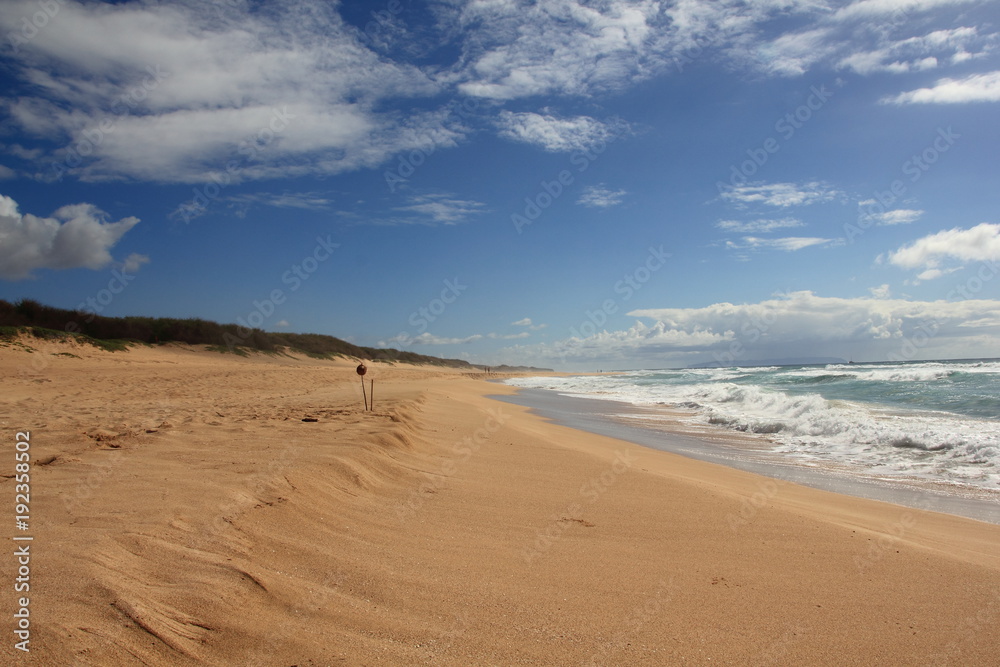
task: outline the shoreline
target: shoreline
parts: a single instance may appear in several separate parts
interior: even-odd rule
[[[35,353],[0,349],[0,370],[9,380],[0,401],[0,425],[6,434],[31,430],[32,516],[31,659],[39,664],[120,665],[286,664],[483,665],[843,664],[845,654],[869,664],[987,664],[1000,652],[1000,638],[990,630],[1000,613],[1000,527],[945,514],[903,508],[792,484],[551,423],[521,406],[488,397],[516,390],[452,371],[401,365],[369,365],[376,392],[375,410],[364,410],[354,362],[256,356],[244,359],[187,349],[142,349],[120,354],[42,345]],[[19,564],[11,557],[0,558],[0,580],[13,582]],[[10,637],[0,648],[8,663],[21,656]],[[11,492],[14,480],[3,476],[0,485]]]
[[[645,428],[609,418],[605,412],[646,414],[641,408],[625,402],[568,396],[546,389],[517,388],[518,394],[494,397],[499,400],[525,406],[541,417],[572,428],[623,440],[656,450],[668,452],[826,491],[918,509],[940,512],[1000,525],[1000,502],[968,494],[962,495],[902,481],[878,480],[828,468],[810,467],[782,461],[773,456],[771,461],[734,447],[721,446],[712,441],[734,440],[738,435],[721,432],[717,434],[680,432],[673,431],[668,427],[661,429]]]

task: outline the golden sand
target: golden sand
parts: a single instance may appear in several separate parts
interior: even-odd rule
[[[3,664],[74,665],[693,665],[997,664],[1000,644],[1000,526],[814,490],[550,424],[521,408],[485,397],[513,390],[453,370],[369,364],[375,410],[365,411],[355,362],[260,356],[244,358],[176,347],[140,348],[114,353],[29,340],[33,354],[19,347],[0,349],[0,436],[4,444],[0,458],[9,538],[30,536],[30,593],[13,591],[19,568],[13,539],[0,560],[4,637],[0,655]],[[30,530],[14,529],[15,437],[30,431]],[[15,649],[18,601],[30,597],[30,654]]]

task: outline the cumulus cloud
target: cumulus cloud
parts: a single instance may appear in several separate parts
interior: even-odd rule
[[[937,81],[934,86],[901,93],[897,96],[884,99],[883,103],[906,104],[949,104],[979,102],[995,102],[1000,101],[1000,71],[970,75],[960,79],[943,78]]]
[[[761,360],[792,357],[853,356],[868,359],[926,359],[1000,355],[1000,300],[918,301],[891,298],[888,286],[871,289],[871,296],[852,298],[823,297],[808,291],[790,291],[756,303],[737,304],[721,302],[702,307],[643,309],[628,312],[629,316],[642,319],[626,330],[591,331],[553,343],[507,347],[504,360],[584,368],[603,367],[664,368],[709,361],[724,366]]]
[[[84,203],[60,207],[49,218],[20,213],[16,202],[8,196],[0,195],[0,278],[14,281],[32,277],[32,271],[45,268],[58,270],[75,268],[102,269],[113,262],[110,251],[126,232],[139,222],[139,218],[127,217],[115,222],[109,222],[107,214],[91,204]],[[149,259],[139,255],[130,255],[125,263],[135,268]]]
[[[884,284],[873,288],[869,288],[869,292],[874,298],[881,299],[888,298],[891,294],[891,290],[889,284]]]
[[[889,263],[904,269],[918,269],[922,271],[917,277],[918,280],[929,280],[937,278],[964,267],[967,263],[976,261],[993,262],[1000,258],[1000,224],[983,223],[969,229],[954,228],[923,237],[888,254],[887,258]]]
[[[135,273],[140,269],[142,265],[149,263],[151,261],[148,256],[136,253],[132,253],[126,257],[122,264],[122,271],[128,274]]]

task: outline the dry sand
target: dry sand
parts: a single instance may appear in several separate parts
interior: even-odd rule
[[[9,537],[31,535],[30,594],[13,592],[18,566],[13,540],[0,558],[4,616],[0,662],[46,665],[353,665],[998,664],[1000,640],[1000,526],[822,492],[550,424],[515,406],[485,397],[511,390],[455,371],[374,364],[375,410],[365,412],[354,363],[260,356],[243,358],[178,348],[141,348],[115,353],[26,340],[36,351],[1,348],[0,463]],[[14,444],[17,431],[31,431],[31,529],[14,529]],[[30,655],[15,650],[14,613],[19,596],[30,595]]]

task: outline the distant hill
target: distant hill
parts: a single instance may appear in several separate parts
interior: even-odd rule
[[[91,313],[54,308],[32,300],[22,300],[14,304],[0,299],[0,338],[24,333],[40,338],[75,337],[107,350],[123,350],[130,344],[162,344],[172,342],[207,346],[216,351],[245,355],[250,351],[276,354],[286,349],[317,358],[349,357],[381,361],[431,365],[472,369],[476,367],[464,360],[439,358],[407,351],[357,346],[336,337],[318,334],[272,333],[231,324],[222,324],[197,318],[105,317]]]
[[[690,369],[710,368],[733,367],[789,366],[831,364],[845,364],[850,363],[846,360],[841,358],[831,357],[792,357],[788,358],[742,361],[738,363],[733,363],[724,365],[718,361],[704,362],[688,366]]]

